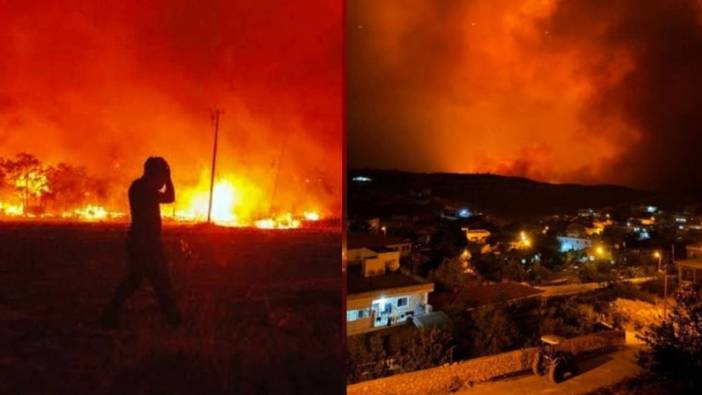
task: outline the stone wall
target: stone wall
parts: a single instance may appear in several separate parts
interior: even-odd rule
[[[392,395],[421,394],[446,394],[461,388],[466,388],[474,384],[505,376],[531,370],[531,361],[538,348],[532,347],[445,365],[439,367],[372,380],[347,386],[347,395]],[[607,351],[624,343],[624,331],[608,331],[570,339],[561,347],[565,350],[569,350],[577,355],[590,354]]]

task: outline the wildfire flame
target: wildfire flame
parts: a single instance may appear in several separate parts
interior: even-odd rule
[[[117,211],[108,211],[106,208],[99,205],[90,204],[83,207],[75,209],[72,211],[64,211],[61,216],[64,218],[75,218],[90,221],[98,221],[112,219],[118,219],[126,216],[124,213]]]
[[[24,206],[20,204],[12,204],[0,202],[0,213],[7,216],[20,216],[24,214]]]
[[[263,229],[288,229],[301,227],[302,221],[317,221],[322,218],[317,211],[306,211],[299,215],[288,212],[273,215],[269,213],[272,202],[269,202],[263,189],[256,184],[245,178],[234,174],[228,174],[216,180],[213,191],[211,219],[215,224],[223,226],[253,226]],[[171,209],[164,210],[164,216],[176,221],[184,221],[201,222],[207,219],[209,200],[209,178],[208,173],[205,169],[201,174],[199,185],[178,192],[178,200]]]
[[[303,214],[305,219],[309,221],[316,221],[320,220],[321,217],[320,217],[319,213],[312,211],[308,211],[310,212],[306,212]]]
[[[30,171],[17,178],[15,182],[15,187],[24,191],[27,195],[37,197],[45,193],[50,192],[46,175],[41,173],[38,171]]]
[[[277,209],[268,193],[268,189],[245,177],[236,174],[228,173],[217,178],[212,193],[211,221],[220,226],[253,226],[264,229],[287,229],[298,228],[305,222],[319,221],[322,217],[318,211],[310,207],[296,212]],[[0,217],[19,217],[45,219],[58,218],[64,220],[91,221],[110,221],[127,220],[127,215],[123,212],[109,208],[92,200],[90,194],[81,192],[80,199],[87,204],[76,201],[60,210],[56,210],[51,181],[46,177],[47,172],[40,167],[17,175],[12,184],[15,191],[12,199],[0,202]],[[209,173],[206,169],[201,172],[199,180],[194,186],[176,185],[176,202],[162,208],[162,215],[170,222],[203,222],[207,220],[210,201],[210,180]],[[52,201],[55,206],[45,204]]]

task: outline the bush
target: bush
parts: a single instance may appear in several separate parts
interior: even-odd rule
[[[597,314],[592,305],[585,303],[579,303],[577,299],[573,297],[553,299],[542,307],[539,321],[538,334],[543,335],[554,334],[568,338],[583,335],[591,332],[594,324],[597,319]]]
[[[649,346],[649,350],[639,354],[639,364],[652,374],[663,379],[684,384],[690,391],[702,389],[702,377],[699,373],[702,369],[702,303],[699,286],[681,286],[675,294],[676,305],[662,323],[651,325],[640,338]]]
[[[619,298],[644,301],[650,303],[655,303],[655,299],[654,295],[648,292],[637,285],[626,282],[616,282],[611,284],[602,290],[599,297],[604,300],[609,301],[613,301]]]
[[[618,275],[613,271],[610,263],[603,261],[591,261],[583,264],[578,271],[578,277],[583,282],[600,282],[613,281],[617,279]]]
[[[347,383],[353,383],[388,376],[398,372],[407,372],[429,368],[452,362],[454,348],[452,336],[450,330],[442,328],[433,328],[424,332],[408,326],[388,332],[381,332],[352,336],[347,339]]]
[[[472,343],[471,352],[473,356],[479,356],[493,354],[505,351],[520,346],[516,343],[519,336],[519,331],[516,323],[511,316],[502,305],[488,305],[475,310],[470,314]]]
[[[661,298],[664,297],[665,288],[664,281],[662,277],[641,284],[641,289],[649,293],[654,294]],[[678,281],[677,277],[668,277],[667,291],[669,296],[674,294],[675,290],[678,285]]]

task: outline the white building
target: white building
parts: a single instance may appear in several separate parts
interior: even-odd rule
[[[348,273],[347,306],[347,336],[403,324],[407,323],[409,318],[422,316],[432,312],[431,306],[428,302],[428,294],[434,290],[434,283],[413,275],[399,271],[386,271],[382,274],[378,274],[381,270],[371,264],[349,266]],[[373,273],[366,274],[370,269]]]
[[[400,270],[400,257],[411,252],[411,243],[404,239],[381,235],[360,235],[348,234],[347,253],[348,266],[347,273],[348,284],[347,293],[347,334],[352,335],[403,324],[411,317],[419,317],[431,312],[431,307],[428,303],[428,294],[434,290],[434,284],[422,278]]]
[[[560,244],[560,252],[575,251],[579,251],[589,249],[592,245],[591,239],[586,238],[565,236],[558,236],[557,238]]]
[[[348,233],[347,238],[347,258],[350,264],[359,263],[367,253],[368,250],[374,251],[391,250],[400,252],[400,257],[408,257],[411,255],[412,247],[411,241],[405,238],[381,234],[357,233]]]

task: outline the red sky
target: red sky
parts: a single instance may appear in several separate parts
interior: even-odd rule
[[[287,138],[281,169],[282,185],[312,175],[330,187],[322,198],[340,207],[341,141],[341,3],[332,0],[276,1],[179,1],[8,1],[0,2],[0,156],[11,156],[21,151],[31,152],[45,161],[87,165],[91,174],[105,174],[121,180],[138,176],[145,156],[159,154],[171,161],[175,177],[184,183],[193,182],[209,164],[212,138],[208,111],[216,106],[224,109],[221,132],[221,169],[246,172],[261,181],[272,178],[274,164]]]
[[[689,169],[702,162],[694,147],[702,143],[700,105],[702,50],[700,1],[570,0],[493,0],[489,1],[359,0],[349,3],[349,85],[348,106],[349,160],[352,167],[394,168],[417,171],[482,172],[524,176],[546,181],[592,183],[619,183],[646,188],[695,187],[702,178]]]

